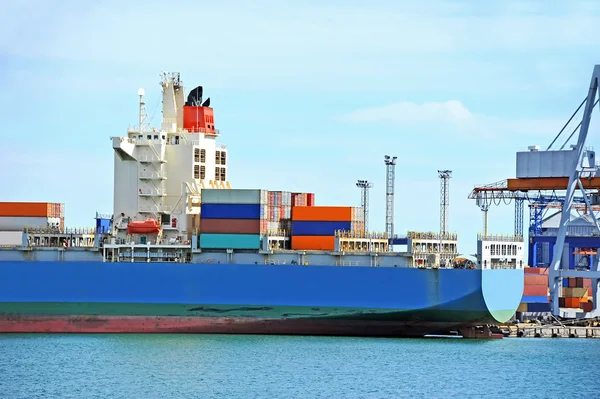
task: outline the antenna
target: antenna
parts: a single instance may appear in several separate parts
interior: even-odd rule
[[[365,233],[368,232],[368,204],[369,206],[368,190],[373,187],[373,183],[369,182],[366,180],[358,180],[356,184],[357,187],[361,188],[361,207],[363,208],[364,224],[364,229]]]
[[[144,99],[145,91],[143,88],[139,88],[137,93],[140,98],[139,101],[139,133],[143,132],[148,119],[147,113],[145,107],[145,103]]]
[[[447,234],[447,224],[449,201],[449,179],[451,178],[452,170],[438,170],[438,174],[440,179],[441,186],[440,187],[440,234],[443,236]]]
[[[394,195],[395,176],[396,156],[391,157],[388,155],[384,155],[384,160],[386,167],[386,231],[388,239],[393,239],[394,233]],[[392,245],[388,245],[388,249],[392,252],[393,246]]]

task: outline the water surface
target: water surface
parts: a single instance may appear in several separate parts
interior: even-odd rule
[[[525,398],[598,397],[597,372],[600,367],[600,339],[553,339],[517,338],[491,341],[403,339],[196,335],[34,335],[0,335],[0,396],[6,398],[160,398],[380,398]],[[572,388],[575,381],[580,382],[576,395]]]

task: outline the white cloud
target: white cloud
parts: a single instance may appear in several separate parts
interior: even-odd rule
[[[594,51],[597,45],[595,39],[600,33],[600,16],[597,11],[563,6],[560,13],[550,14],[544,4],[513,2],[492,10],[462,2],[429,1],[425,2],[356,2],[338,5],[334,3],[265,1],[258,5],[252,2],[223,2],[213,3],[182,2],[171,13],[162,3],[110,2],[48,5],[44,2],[31,2],[22,6],[10,4],[2,5],[6,23],[0,26],[0,54],[75,62],[114,67],[109,72],[130,78],[141,70],[195,70],[218,87],[304,87],[355,88],[460,87],[468,90],[482,86],[514,89],[532,84],[523,75],[535,75],[537,66],[526,58],[534,51]],[[564,85],[560,79],[542,82],[546,85]],[[550,57],[549,61],[567,63],[561,56]],[[575,67],[570,65],[564,71],[572,74]]]
[[[475,135],[480,138],[512,137],[520,141],[524,136],[538,136],[547,137],[549,141],[562,127],[565,121],[558,119],[532,119],[508,120],[497,117],[474,113],[459,100],[450,100],[443,102],[427,102],[419,104],[411,102],[402,102],[356,110],[341,116],[341,120],[354,123],[384,123],[404,127],[409,127],[413,130],[430,132],[440,134],[466,135],[468,137]]]

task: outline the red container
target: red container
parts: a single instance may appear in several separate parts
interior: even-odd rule
[[[583,281],[583,287],[586,288],[591,288],[592,286],[592,280],[589,278],[584,278]]]
[[[528,275],[535,275],[548,274],[547,270],[549,270],[547,268],[535,267],[526,267],[528,268],[524,268],[524,273]]]
[[[306,206],[314,206],[315,204],[315,194],[313,193],[308,193],[307,195]]]
[[[584,288],[583,282],[584,278],[578,277],[574,280],[576,280],[576,287],[579,288]]]
[[[548,286],[546,285],[525,285],[524,287],[523,296],[547,296],[548,294]]]
[[[259,234],[261,230],[261,221],[257,219],[200,219],[200,233],[219,234]]]
[[[571,288],[577,288],[577,285],[576,278],[571,277],[571,278],[568,279],[568,287]]]
[[[526,286],[529,285],[543,285],[547,287],[548,287],[548,276],[544,275],[526,274],[524,278],[524,282]]]
[[[593,308],[593,302],[581,302],[580,304],[580,308],[586,312],[592,312]]]

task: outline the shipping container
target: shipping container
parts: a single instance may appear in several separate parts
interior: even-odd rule
[[[530,275],[530,274],[537,275],[546,275],[548,274],[548,270],[547,268],[539,267],[525,267],[524,270],[525,274]]]
[[[0,231],[0,247],[19,247],[23,245],[23,231]]]
[[[538,312],[542,313],[551,311],[551,304],[549,303],[530,303],[528,304],[527,305],[527,311],[532,312]]]
[[[517,312],[527,312],[528,310],[528,305],[529,304],[521,302],[516,311]]]
[[[580,304],[580,298],[565,297],[565,307],[568,308],[579,308]]]
[[[297,236],[334,236],[336,231],[339,230],[350,231],[352,223],[351,222],[337,221],[292,221],[292,235]]]
[[[564,308],[566,304],[565,302],[565,298],[563,297],[559,297],[559,306],[560,308]]]
[[[593,310],[593,302],[582,302],[584,303],[580,303],[580,308],[585,312],[592,312]]]
[[[352,214],[352,207],[332,206],[308,206],[304,207],[296,207],[292,208],[291,219],[294,221],[339,221],[350,222]]]
[[[0,217],[0,231],[22,231],[25,226],[30,227],[48,227],[50,224],[50,219],[47,217]]]
[[[205,218],[200,220],[200,233],[223,234],[260,234],[261,231],[259,219],[207,219]]]
[[[266,190],[252,189],[202,189],[201,194],[201,202],[204,204],[262,204],[266,202],[262,200],[266,198]]]
[[[331,236],[291,236],[291,250],[310,250],[333,251],[335,248],[335,237]]]
[[[200,234],[200,249],[242,249],[255,250],[260,249],[261,238],[259,234]]]
[[[583,281],[583,287],[586,288],[591,288],[592,286],[592,282],[591,278],[584,278]]]
[[[526,285],[524,286],[523,295],[526,296],[547,296],[548,294],[548,286],[546,285]]]
[[[544,303],[548,302],[548,298],[545,294],[544,296],[523,296],[521,302],[526,303]]]
[[[548,277],[549,276],[545,275],[526,274],[524,280],[525,285],[543,285],[548,286]]]
[[[306,206],[315,206],[315,194],[313,193],[308,193],[307,196],[307,201]]]
[[[0,216],[5,217],[46,217],[50,216],[51,204],[46,202],[0,202]]]
[[[261,219],[261,206],[258,204],[203,204],[201,206],[201,218],[212,219]]]
[[[588,296],[591,290],[592,289],[584,288],[563,288],[563,296],[566,297],[577,297],[581,298],[586,297]]]

